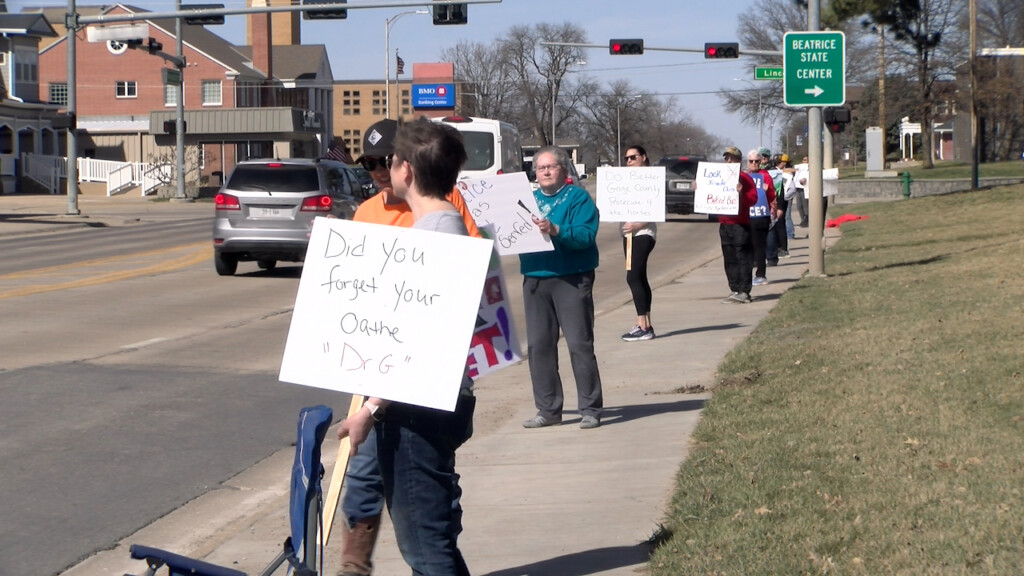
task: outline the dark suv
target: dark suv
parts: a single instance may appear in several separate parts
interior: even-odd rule
[[[213,227],[214,263],[219,275],[234,275],[239,261],[256,261],[261,269],[273,269],[278,261],[298,262],[304,260],[314,217],[331,215],[338,218],[351,219],[357,207],[367,195],[352,169],[342,163],[328,160],[295,159],[246,161],[237,164],[215,198],[215,215]]]
[[[694,187],[698,163],[707,159],[702,156],[672,155],[662,157],[657,165],[666,167],[666,213],[687,214],[692,214],[694,210]]]

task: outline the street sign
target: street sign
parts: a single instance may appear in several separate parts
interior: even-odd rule
[[[784,76],[782,67],[777,67],[757,66],[755,69],[755,80],[783,80]]]
[[[169,68],[162,68],[163,83],[165,86],[182,85],[182,76],[180,70]]]
[[[785,105],[797,107],[820,106],[842,106],[845,102],[845,36],[843,32],[826,31],[809,31],[807,32],[787,32],[784,36],[783,66],[784,98]]]

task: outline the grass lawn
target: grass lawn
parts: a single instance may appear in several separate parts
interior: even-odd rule
[[[971,175],[971,166],[969,162],[937,161],[932,169],[925,170],[919,166],[912,166],[905,168],[894,167],[890,169],[901,176],[904,171],[909,171],[913,180],[940,179],[969,179]],[[1006,178],[1017,177],[1024,178],[1024,162],[1017,160],[979,164],[979,178],[995,177]],[[864,178],[865,165],[863,163],[856,167],[840,167],[840,179]]]
[[[826,253],[826,278],[806,277],[787,291],[755,332],[728,355],[719,368],[720,381],[693,437],[692,451],[678,474],[676,490],[649,566],[653,575],[938,574],[1024,574],[1024,184],[974,192],[872,204],[840,205],[830,210],[831,217],[850,211],[870,218],[843,225],[841,240]]]

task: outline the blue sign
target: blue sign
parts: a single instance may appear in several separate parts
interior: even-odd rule
[[[425,108],[454,108],[455,104],[455,84],[412,84],[412,105],[414,109]]]

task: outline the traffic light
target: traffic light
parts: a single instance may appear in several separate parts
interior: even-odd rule
[[[644,43],[643,39],[611,39],[609,42],[609,53],[612,55],[639,55],[644,53]]]
[[[705,43],[704,48],[704,55],[706,59],[729,58],[739,58],[739,44],[735,42],[715,42],[713,43]]]
[[[168,120],[163,122],[163,131],[165,134],[174,135],[176,134],[176,120]],[[187,133],[187,122],[183,121],[183,133]]]
[[[466,4],[449,4],[447,5],[433,6],[433,25],[456,25],[467,24],[468,20],[468,12]]]
[[[146,48],[150,54],[154,54],[158,52],[161,52],[163,48],[163,44],[152,37],[150,37],[147,44]]]
[[[840,108],[827,107],[823,109],[822,120],[832,134],[844,132],[846,126],[851,120],[850,109],[839,107]]]
[[[225,21],[223,14],[213,15],[197,14],[199,15],[187,16],[184,17],[184,23],[191,25],[223,25]],[[180,10],[211,10],[224,8],[224,4],[196,4],[194,5],[181,5]]]
[[[308,20],[323,19],[347,19],[347,9],[341,9],[336,8],[325,10],[303,10],[303,18]],[[348,0],[303,0],[303,5],[332,4],[346,4]]]

